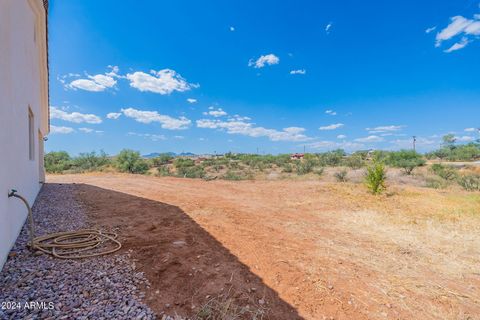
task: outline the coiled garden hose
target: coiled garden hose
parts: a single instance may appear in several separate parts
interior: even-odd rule
[[[30,237],[29,246],[32,251],[38,250],[45,253],[61,259],[78,259],[103,255],[112,253],[117,251],[122,247],[121,243],[117,240],[117,233],[105,232],[95,229],[85,229],[74,231],[61,232],[44,235],[45,236],[35,237],[35,226],[32,211],[30,206],[25,198],[17,193],[14,188],[9,192],[8,197],[14,197],[19,199],[24,203],[28,210],[29,229]],[[103,251],[99,246],[108,242],[114,243],[114,247]]]

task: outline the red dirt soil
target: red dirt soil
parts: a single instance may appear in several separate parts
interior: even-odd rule
[[[419,228],[435,219],[434,211],[478,208],[480,198],[471,198],[468,194],[453,195],[432,190],[417,188],[396,189],[387,196],[375,197],[368,194],[361,185],[326,183],[315,181],[210,181],[115,174],[83,174],[76,175],[48,176],[48,183],[78,183],[78,196],[89,209],[90,217],[99,226],[120,229],[124,250],[132,250],[139,270],[145,272],[152,286],[146,289],[148,304],[159,314],[194,316],[206,302],[213,298],[232,298],[235,304],[265,313],[264,319],[439,319],[475,319],[480,313],[480,273],[472,271],[479,264],[478,249],[479,239],[470,228],[472,223],[461,232],[471,233],[471,245],[453,266],[442,237],[438,242],[429,235],[436,230]],[[458,228],[456,221],[443,221],[453,229]],[[397,229],[405,233],[395,234]]]

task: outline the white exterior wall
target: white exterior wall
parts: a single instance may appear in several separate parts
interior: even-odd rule
[[[15,241],[27,216],[26,208],[19,199],[7,197],[8,191],[13,188],[18,190],[19,194],[24,195],[32,205],[44,178],[42,154],[43,144],[39,141],[40,135],[47,136],[49,127],[48,120],[48,79],[46,29],[46,14],[41,0],[0,0],[0,270],[6,260],[8,253]],[[34,125],[34,157],[32,161],[29,156],[29,107],[33,113]]]

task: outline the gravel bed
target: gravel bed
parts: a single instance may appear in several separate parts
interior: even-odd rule
[[[33,255],[26,247],[29,238],[27,224],[25,224],[0,274],[0,319],[156,319],[155,314],[141,301],[144,296],[139,287],[150,285],[142,272],[135,272],[135,264],[128,253],[117,253],[99,257],[76,260],[65,260],[57,259],[45,254]],[[55,232],[89,228],[84,206],[75,199],[75,185],[45,184],[36,200],[33,209],[37,235]]]

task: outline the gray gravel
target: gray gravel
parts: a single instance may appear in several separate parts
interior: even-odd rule
[[[44,254],[38,256],[31,253],[26,247],[28,239],[28,229],[25,225],[0,275],[0,319],[155,319],[155,315],[142,301],[144,294],[138,288],[150,285],[142,272],[134,271],[134,262],[128,253],[116,253],[106,256],[76,260],[63,260],[54,258]],[[37,235],[55,232],[79,229],[89,227],[85,213],[85,208],[74,197],[74,185],[57,185],[45,184],[33,207]]]

